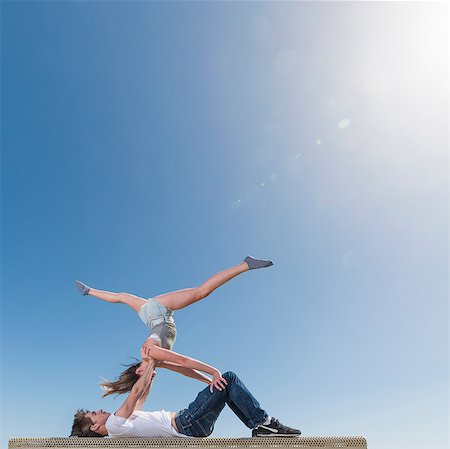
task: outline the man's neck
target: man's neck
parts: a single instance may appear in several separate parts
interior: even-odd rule
[[[108,433],[105,426],[103,426],[95,433],[97,433],[102,436],[108,436]]]
[[[106,421],[105,424],[104,424],[98,429],[97,433],[102,436],[107,436],[108,434],[108,432],[106,428]],[[111,413],[108,413],[108,419],[111,415]]]

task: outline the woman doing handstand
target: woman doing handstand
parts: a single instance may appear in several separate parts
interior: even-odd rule
[[[176,337],[176,326],[173,316],[175,311],[186,307],[206,297],[216,289],[236,276],[249,270],[268,267],[274,264],[270,260],[256,259],[248,255],[242,263],[216,274],[198,287],[180,290],[145,299],[128,293],[115,293],[92,288],[80,281],[75,282],[82,295],[90,295],[109,302],[126,304],[138,313],[139,317],[150,328],[150,335],[141,349],[142,362],[133,364],[120,374],[119,378],[114,382],[106,381],[100,383],[105,391],[104,396],[129,392],[136,381],[144,372],[149,364],[173,370],[190,377],[195,378],[209,384],[212,392],[214,386],[220,390],[224,387],[225,380],[217,369],[195,359],[173,352],[172,350]],[[205,376],[202,372],[212,375],[213,379]]]

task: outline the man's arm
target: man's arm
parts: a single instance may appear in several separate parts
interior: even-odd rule
[[[153,371],[150,382],[147,388],[141,397],[138,401],[136,405],[134,410],[142,410],[142,408],[148,396],[153,385],[154,378],[156,374],[156,371]]]
[[[147,395],[148,395],[153,377],[153,374],[155,366],[155,361],[151,359],[144,373],[137,381],[133,386],[129,394],[126,399],[122,405],[115,413],[115,415],[121,417],[125,418],[129,418],[133,412],[136,408],[142,397],[146,394],[145,399]]]
[[[189,368],[187,368],[172,362],[163,361],[157,362],[156,367],[168,369],[177,372],[186,376],[200,381],[210,385],[212,379],[207,376],[199,371]]]

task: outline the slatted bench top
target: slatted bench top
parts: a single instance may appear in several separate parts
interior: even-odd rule
[[[285,437],[271,438],[136,438],[53,438],[18,438],[9,439],[9,449],[21,449],[74,448],[94,449],[101,448],[120,448],[124,449],[147,448],[155,449],[178,448],[212,448],[216,449],[239,448],[296,448],[307,449],[311,448],[332,449],[338,448],[342,449],[349,448],[367,449],[367,443],[364,437],[307,437],[289,438]]]

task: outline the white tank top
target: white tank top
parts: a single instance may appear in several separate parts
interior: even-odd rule
[[[185,435],[178,433],[172,425],[170,412],[162,410],[153,412],[141,411],[135,411],[128,419],[111,414],[108,418],[105,424],[109,436],[114,437],[188,437]]]

